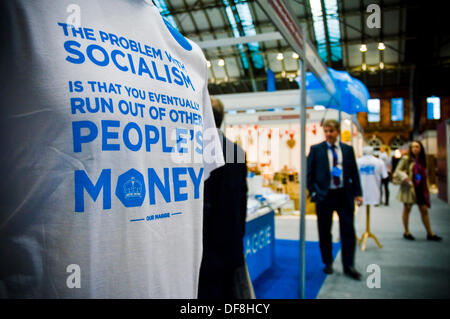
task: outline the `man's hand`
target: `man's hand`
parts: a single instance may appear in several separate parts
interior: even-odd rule
[[[363,198],[361,196],[357,196],[359,197],[356,197],[356,201],[358,206],[362,206],[363,204]]]

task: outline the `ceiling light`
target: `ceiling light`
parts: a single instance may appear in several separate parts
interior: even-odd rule
[[[384,63],[382,62],[379,63],[379,68],[382,69],[384,69]]]
[[[386,48],[384,43],[383,42],[379,42],[378,45],[378,50],[381,50],[379,51],[384,50],[386,49],[384,48]]]
[[[361,52],[367,52],[367,45],[365,44],[361,44],[360,49]]]
[[[280,61],[284,59],[283,53],[278,53],[276,58],[278,59],[276,60],[280,60]]]
[[[225,63],[224,59],[219,59],[218,61],[218,65],[222,67],[226,64]]]
[[[299,55],[297,53],[293,52],[292,57],[294,59],[299,59]]]

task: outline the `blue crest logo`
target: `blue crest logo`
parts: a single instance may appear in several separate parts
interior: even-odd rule
[[[134,198],[140,198],[143,196],[142,191],[142,184],[133,177],[131,177],[131,180],[127,181],[124,186],[124,189],[125,199]]]
[[[143,175],[134,169],[130,169],[130,170],[119,176],[116,188],[116,195],[125,207],[137,207],[142,206],[144,200],[146,192]]]
[[[375,167],[372,165],[365,165],[367,166],[362,166],[360,169],[360,173],[363,175],[374,175],[375,173]]]
[[[190,51],[192,50],[192,46],[186,38],[175,28],[164,18],[163,19],[163,20],[165,24],[169,31],[180,46],[184,48],[185,50]]]

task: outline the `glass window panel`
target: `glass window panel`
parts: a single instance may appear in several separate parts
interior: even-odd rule
[[[368,102],[368,122],[379,122],[380,120],[380,99],[369,99]]]
[[[391,101],[391,120],[394,121],[403,121],[404,117],[403,104],[403,98],[392,98]]]
[[[158,8],[162,16],[164,16],[169,23],[175,28],[178,30],[179,30],[177,25],[172,15],[171,15],[166,3],[165,0],[155,0],[155,4]]]
[[[256,35],[256,31],[251,14],[250,10],[247,3],[243,1],[235,1],[238,17],[235,16],[231,7],[227,0],[223,0],[223,3],[227,6],[226,11],[228,19],[233,31],[233,35],[236,37],[240,37],[241,35],[239,31],[238,23],[240,23],[244,32],[245,36],[249,36]],[[264,67],[264,60],[261,53],[259,43],[256,42],[248,44],[250,52],[251,58],[255,67],[260,69]],[[247,69],[249,65],[246,57],[243,44],[239,44],[238,47],[240,53],[241,59],[243,66]],[[235,21],[237,17],[240,21]]]
[[[328,37],[330,41],[331,53],[331,59],[334,61],[338,61],[342,60],[342,50],[340,44],[341,37],[340,30],[338,10],[337,0],[326,0],[324,3],[326,8],[322,8],[321,0],[310,0],[310,4],[313,20],[313,24],[320,57],[327,63],[328,58],[326,48],[326,38],[324,24],[324,11],[326,15],[328,33]]]
[[[440,99],[441,98],[432,96],[427,98],[427,118],[433,120],[440,119],[441,115]]]

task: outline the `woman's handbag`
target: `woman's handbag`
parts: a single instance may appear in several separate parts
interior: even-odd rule
[[[409,177],[407,173],[403,171],[397,169],[393,175],[392,182],[395,185],[401,185],[405,179],[406,180]]]

